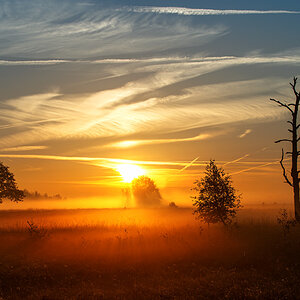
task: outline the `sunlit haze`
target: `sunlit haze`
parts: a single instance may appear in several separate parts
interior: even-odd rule
[[[122,177],[124,182],[129,183],[134,179],[139,177],[140,176],[145,175],[145,171],[141,168],[139,166],[127,164],[122,164],[117,167],[117,171],[121,174]]]
[[[202,176],[207,162],[212,158],[231,175],[235,186],[243,196],[243,204],[278,203],[290,203],[292,190],[283,182],[279,161],[281,157],[281,146],[273,142],[287,136],[287,112],[269,101],[270,97],[285,100],[293,100],[289,82],[300,73],[299,15],[300,7],[297,1],[198,1],[114,0],[17,1],[3,0],[0,4],[0,132],[0,159],[14,174],[20,188],[50,195],[61,194],[61,200],[33,201],[27,200],[22,203],[3,202],[2,208],[23,208],[122,207],[124,200],[124,183],[130,183],[136,176],[147,174],[159,188],[164,204],[171,202],[190,208],[193,182]],[[287,159],[287,168],[291,161]]]

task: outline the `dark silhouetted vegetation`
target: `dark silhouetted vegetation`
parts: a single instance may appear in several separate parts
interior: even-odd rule
[[[178,207],[175,202],[170,202],[169,205],[170,208],[178,208]]]
[[[8,167],[4,165],[0,161],[0,203],[2,203],[3,199],[7,199],[16,202],[22,201],[24,197],[24,193],[23,191],[18,189],[13,173],[10,172]]]
[[[132,189],[133,195],[136,201],[136,205],[142,207],[157,206],[161,204],[162,197],[154,181],[150,178],[146,176],[139,176],[139,177],[133,180],[132,183]]]
[[[24,191],[24,197],[33,200],[61,200],[63,199],[61,195],[59,194],[53,195],[49,195],[46,193],[42,194],[36,191],[35,192],[31,192],[26,189]]]
[[[300,93],[296,89],[297,79],[298,78],[294,77],[293,82],[290,84],[294,94],[295,98],[295,103],[285,103],[275,99],[271,98],[270,100],[276,103],[280,106],[288,110],[291,115],[291,120],[286,121],[292,128],[287,130],[291,133],[291,137],[287,139],[282,139],[275,141],[275,143],[286,142],[291,143],[291,150],[285,154],[292,157],[292,165],[290,173],[292,180],[291,180],[286,172],[285,168],[283,164],[285,151],[282,148],[282,156],[280,162],[283,172],[283,176],[286,183],[290,185],[293,189],[294,197],[294,205],[295,219],[300,223],[300,211],[299,188],[299,180],[298,161],[298,157],[300,153],[298,150],[298,143],[300,139],[298,136],[298,130],[300,126],[298,123],[298,114],[300,97]]]
[[[40,239],[45,238],[48,234],[48,230],[41,226],[34,223],[34,221],[27,221],[27,225],[28,225],[27,229],[31,237],[35,239]]]
[[[232,184],[231,177],[224,172],[223,168],[217,167],[213,159],[212,159],[206,167],[205,176],[199,180],[194,181],[195,186],[192,190],[196,191],[198,195],[191,197],[194,199],[193,204],[195,208],[194,213],[197,219],[204,221],[208,224],[221,222],[225,225],[231,224],[232,220],[235,216],[237,210],[240,206],[240,198]]]
[[[288,238],[286,237],[290,234],[291,228],[292,228],[296,226],[297,222],[295,219],[289,217],[286,209],[282,209],[280,212],[279,216],[277,218],[277,223],[281,226],[284,238]]]

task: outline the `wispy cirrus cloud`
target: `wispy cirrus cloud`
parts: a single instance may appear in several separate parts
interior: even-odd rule
[[[173,14],[189,16],[200,16],[223,15],[247,15],[252,14],[250,15],[257,14],[299,14],[299,11],[279,10],[239,10],[231,9],[233,10],[217,9],[201,9],[197,8],[175,7],[165,7],[143,6],[136,6],[134,7],[128,7],[126,10],[131,11],[138,13],[148,13],[169,14]]]
[[[21,57],[29,60],[34,58],[39,61],[46,58],[50,64],[50,59],[65,60],[72,59],[82,59],[112,55],[120,55],[144,52],[157,52],[175,49],[183,48],[188,44],[194,43],[199,46],[227,32],[225,26],[219,25],[206,26],[192,24],[182,20],[177,20],[153,18],[141,19],[136,13],[118,9],[108,6],[91,5],[87,6],[80,5],[80,2],[67,0],[63,2],[55,0],[50,2],[40,1],[12,1],[4,0],[0,8],[0,34],[1,38],[0,49],[0,56],[8,58]],[[5,58],[2,63],[7,63]]]
[[[198,141],[207,139],[217,135],[216,133],[214,134],[210,134],[206,133],[208,134],[200,134],[196,136],[188,138],[184,138],[164,139],[158,139],[138,140],[127,140],[107,145],[108,147],[123,148],[127,148],[144,145],[159,144],[172,143],[183,142]]]
[[[0,149],[0,152],[15,152],[38,150],[43,150],[49,148],[46,146],[18,146],[20,147],[16,147],[4,148]]]
[[[152,142],[157,143],[200,140],[209,136],[203,135],[190,138],[178,138],[163,140],[153,139],[153,135],[157,130],[161,134],[192,129],[201,128],[244,121],[273,120],[280,117],[283,112],[265,101],[261,101],[260,94],[265,95],[270,89],[269,79],[233,82],[191,87],[173,91],[169,90],[166,96],[160,90],[172,84],[222,68],[231,63],[220,61],[197,64],[188,62],[180,64],[172,64],[162,67],[149,65],[149,74],[145,77],[117,87],[90,94],[66,95],[57,92],[34,95],[6,100],[0,107],[0,113],[1,130],[9,129],[8,134],[2,136],[0,143],[1,147],[8,148],[31,143],[37,143],[53,139],[104,138],[114,137],[122,141],[126,135],[138,134],[144,136],[150,135]],[[149,144],[148,139],[144,138],[131,141],[128,145]],[[282,82],[272,80],[272,90],[277,87],[282,87]],[[246,96],[244,90],[248,91]]]

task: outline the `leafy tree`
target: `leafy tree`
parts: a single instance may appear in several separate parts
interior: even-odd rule
[[[15,202],[21,201],[24,197],[24,193],[23,191],[18,189],[13,173],[10,172],[7,166],[3,165],[4,164],[0,162],[0,203],[2,203],[3,199],[8,199]]]
[[[139,177],[133,180],[132,183],[132,190],[134,197],[135,197],[137,206],[156,206],[161,204],[161,200],[162,198],[158,188],[157,187],[152,179],[146,176],[139,176]]]
[[[225,225],[229,225],[236,214],[236,210],[240,207],[240,195],[238,195],[235,189],[232,185],[232,181],[230,176],[226,174],[222,167],[218,168],[212,159],[206,167],[205,176],[199,180],[194,181],[195,187],[191,190],[195,190],[198,194],[197,196],[193,196],[193,206],[195,207],[194,214],[196,218],[202,220],[207,223],[216,223],[221,222]]]

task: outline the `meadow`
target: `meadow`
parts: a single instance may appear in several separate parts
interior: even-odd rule
[[[239,212],[236,225],[226,228],[221,225],[207,225],[195,220],[191,208],[131,209],[31,210],[17,211],[0,211],[0,299],[168,299],[300,299],[300,225],[296,226],[284,231],[284,227],[277,222],[279,207],[254,207],[243,209]]]

